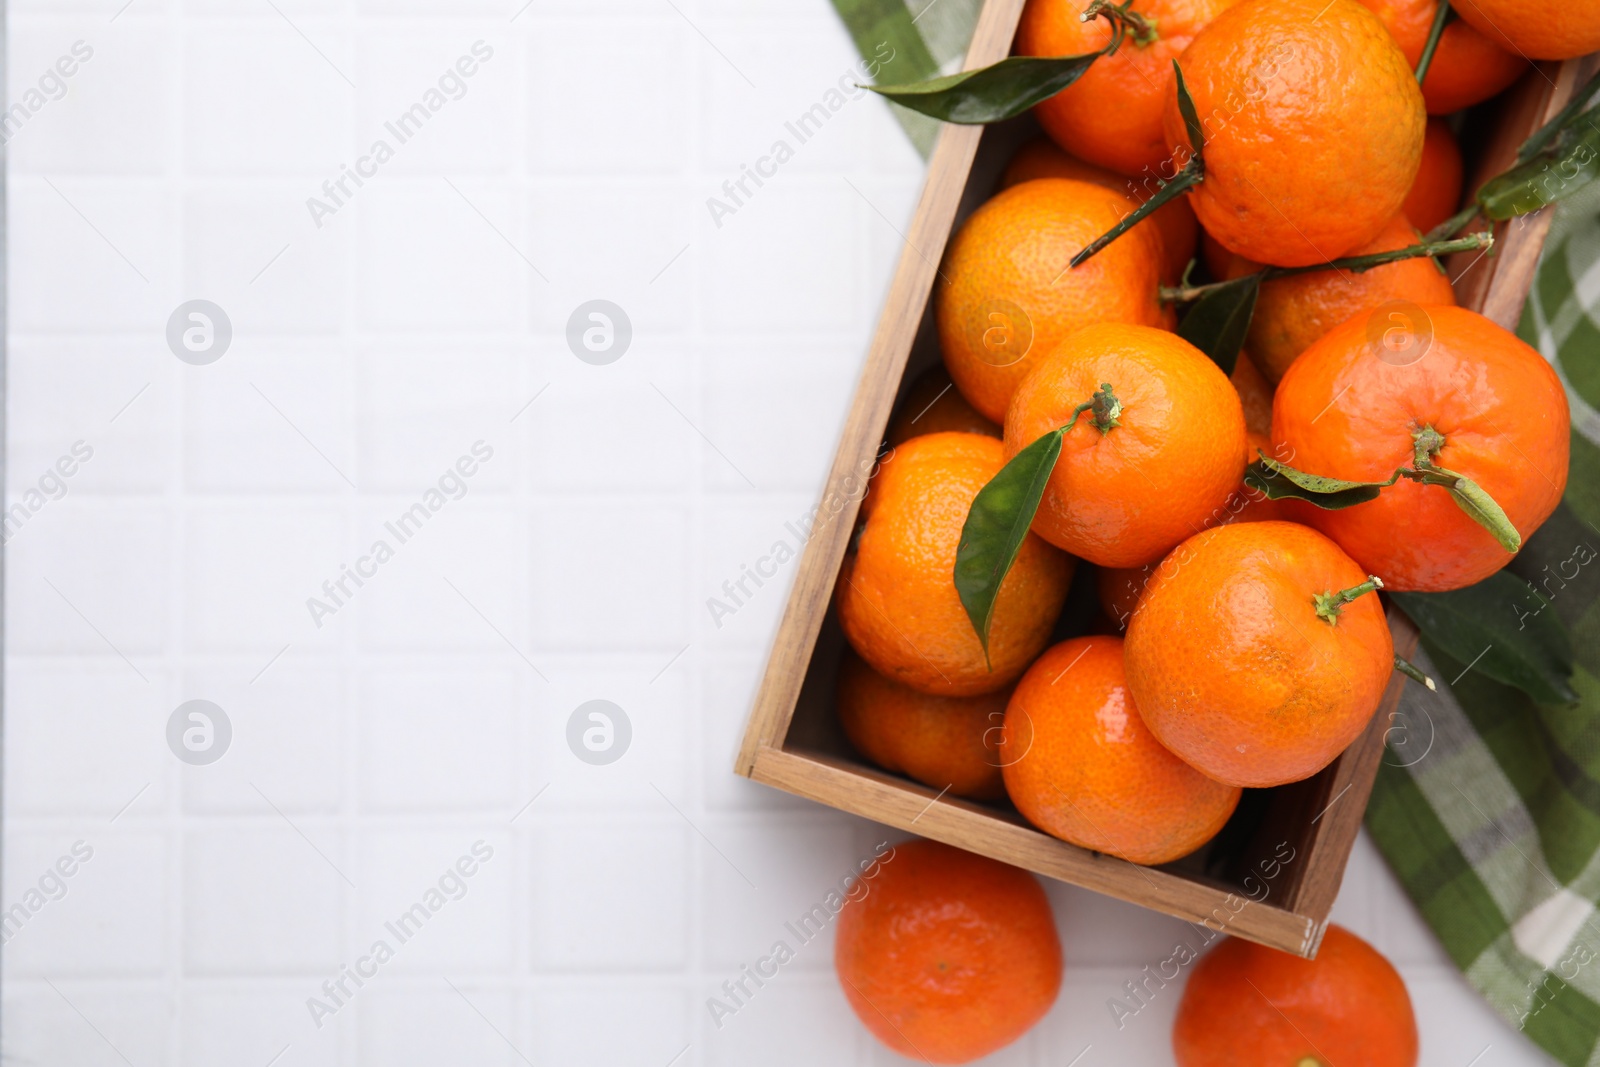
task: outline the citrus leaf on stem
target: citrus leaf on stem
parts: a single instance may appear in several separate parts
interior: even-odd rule
[[[1263,277],[1260,271],[1223,283],[1207,292],[1194,303],[1179,326],[1178,335],[1197,347],[1215,362],[1224,373],[1231,375],[1249,330]]]
[[[1062,440],[1070,425],[1051,431],[1021,450],[979,491],[972,504],[960,537],[954,571],[954,584],[987,658],[990,625],[997,594],[1023,543],[1062,448]]]
[[[1472,479],[1435,467],[1440,473],[1455,476],[1456,482],[1447,487],[1455,503],[1466,513],[1491,533],[1507,552],[1514,553],[1520,549],[1522,541],[1520,534],[1498,503]]]
[[[1258,450],[1259,461],[1246,469],[1244,480],[1246,485],[1265,493],[1269,499],[1293,498],[1306,501],[1326,510],[1337,510],[1376,499],[1382,489],[1394,484],[1398,480],[1399,474],[1384,482],[1358,482],[1309,474],[1267,457]]]
[[[1473,671],[1519,689],[1540,703],[1572,703],[1578,699],[1570,681],[1573,671],[1572,641],[1556,612],[1541,610],[1548,602],[1530,584],[1504,570],[1475,585],[1444,593],[1390,592],[1389,596],[1433,643]],[[1525,610],[1529,604],[1541,605],[1537,610]]]
[[[958,124],[986,124],[1013,118],[1075,83],[1104,52],[1095,52],[1082,55],[1059,57],[1010,57],[990,66],[916,83],[898,85],[864,86],[898,104],[931,117]]]

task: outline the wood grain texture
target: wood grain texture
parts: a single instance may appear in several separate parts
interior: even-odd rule
[[[736,774],[751,775],[759,747],[779,744],[787,729],[856,518],[864,475],[872,467],[927,303],[984,128],[945,124],[930,160],[928,177],[912,223],[844,427],[811,536],[806,544],[735,765]],[[1007,55],[1025,0],[989,0],[982,10],[966,60],[966,69],[995,63]]]
[[[756,778],[785,790],[858,815],[1061,880],[1300,955],[1309,954],[1321,933],[1316,922],[1269,902],[1271,895],[1257,902],[1226,887],[1084,850],[1045,834],[1024,823],[999,817],[994,811],[885,774],[821,756],[764,749],[758,754]]]
[[[1259,817],[1241,824],[1241,836],[1212,862],[1203,852],[1162,868],[1147,868],[1072,846],[1031,827],[1016,812],[952,798],[854,759],[838,733],[831,708],[833,667],[843,643],[834,626],[818,648],[838,573],[855,524],[866,475],[872,468],[919,330],[924,328],[938,265],[965,199],[968,209],[1006,153],[1005,138],[985,142],[982,128],[946,125],[943,129],[850,409],[811,536],[807,541],[737,758],[735,772],[811,800],[1298,955],[1315,956],[1353,847],[1406,679],[1396,673],[1366,731],[1334,763],[1313,778],[1266,793]],[[1495,256],[1461,255],[1449,263],[1459,302],[1514,329],[1551,221],[1547,209],[1499,228]],[[1522,141],[1560,107],[1600,62],[1598,57],[1541,66],[1506,96],[1469,189],[1506,168]],[[1007,55],[1024,0],[987,0],[967,62],[969,70]],[[1389,619],[1397,653],[1411,657],[1418,633],[1405,615],[1391,609]],[[794,719],[804,691],[805,715]]]
[[[1516,330],[1553,217],[1554,208],[1548,206],[1530,214],[1494,225],[1495,244],[1492,254],[1458,253],[1445,261],[1460,305],[1478,311],[1507,330]],[[1488,180],[1511,168],[1522,142],[1570,101],[1574,93],[1600,66],[1600,54],[1559,63],[1541,62],[1507,94],[1497,127],[1471,171],[1465,189],[1468,199]],[[1468,229],[1469,234],[1488,227],[1481,222]]]

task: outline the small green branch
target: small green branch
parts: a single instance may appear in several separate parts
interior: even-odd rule
[[[1438,256],[1490,247],[1493,243],[1493,235],[1488,231],[1481,231],[1463,238],[1437,241],[1429,240],[1401,249],[1358,256],[1344,257],[1320,264],[1297,267],[1270,267],[1258,272],[1264,281],[1327,270],[1341,270],[1353,273],[1361,273],[1389,263],[1427,256]],[[1229,284],[1229,281],[1197,286],[1162,287],[1160,291],[1163,300],[1172,303],[1189,303]]]
[[[1394,669],[1409,678],[1422,684],[1431,691],[1436,691],[1437,687],[1433,679],[1407,660],[1395,653],[1394,658]]]
[[[1200,183],[1205,175],[1202,158],[1196,154],[1171,180],[1163,183],[1160,189],[1136,210],[1124,218],[1108,232],[1097,238],[1073,257],[1069,263],[1069,269],[1076,268],[1168,202]]]
[[[1416,68],[1416,79],[1419,85],[1423,83],[1432,62],[1444,29],[1452,13],[1449,0],[1439,0],[1438,8],[1427,39]]]
[[[1371,593],[1383,588],[1383,582],[1377,576],[1369,575],[1366,581],[1354,587],[1335,593],[1331,591],[1313,595],[1313,600],[1317,615],[1331,625],[1335,625],[1345,605],[1364,595]]]
[[[1424,241],[1440,241],[1453,238],[1481,214],[1479,203],[1473,202],[1428,232],[1424,237]]]

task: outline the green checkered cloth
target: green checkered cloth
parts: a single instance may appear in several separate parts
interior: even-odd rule
[[[1520,552],[1510,569],[1542,590],[1571,633],[1577,668],[1572,683],[1581,700],[1576,706],[1539,705],[1526,695],[1474,672],[1425,640],[1425,671],[1450,685],[1436,695],[1410,685],[1390,729],[1389,745],[1367,813],[1368,829],[1416,905],[1467,978],[1509,1022],[1563,1064],[1600,1066],[1600,733],[1600,184],[1561,204],[1518,332],[1548,358],[1567,384],[1573,420],[1571,470],[1563,505]]]
[[[1571,633],[1578,668],[1571,684],[1581,697],[1577,706],[1539,706],[1519,690],[1496,683],[1425,640],[1418,664],[1443,684],[1437,694],[1411,684],[1390,726],[1385,757],[1367,813],[1367,827],[1414,902],[1459,967],[1497,1011],[1562,1064],[1600,1066],[1600,637],[1600,182],[1559,207],[1519,333],[1550,360],[1567,384],[1573,419],[1571,472],[1563,506],[1522,549],[1510,569],[1542,591]],[[864,57],[888,41],[897,56],[878,76],[880,84],[912,82],[958,70],[982,0],[832,0]],[[890,105],[918,149],[926,156],[938,129],[935,121]]]

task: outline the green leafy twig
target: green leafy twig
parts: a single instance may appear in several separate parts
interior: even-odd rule
[[[1496,501],[1471,478],[1438,465],[1434,460],[1446,441],[1431,426],[1414,433],[1414,465],[1397,469],[1389,479],[1379,482],[1360,482],[1308,474],[1268,457],[1258,450],[1259,461],[1245,470],[1245,484],[1263,493],[1270,499],[1294,498],[1306,501],[1326,510],[1337,510],[1376,499],[1383,489],[1396,484],[1401,478],[1446,489],[1457,506],[1492,534],[1507,552],[1515,553],[1521,546],[1521,535]]]
[[[1112,36],[1104,48],[1087,54],[1060,57],[1013,56],[982,68],[919,82],[899,85],[861,86],[912,110],[955,124],[987,124],[1015,117],[1072,85],[1101,57],[1115,53],[1129,34],[1140,45],[1156,39],[1154,21],[1131,11],[1132,0],[1117,5],[1106,0],[1096,0],[1081,14],[1084,21],[1102,17],[1112,24]]]
[[[1485,230],[1464,237],[1448,240],[1425,240],[1420,243],[1396,250],[1337,258],[1326,263],[1294,267],[1267,267],[1254,275],[1265,281],[1328,270],[1337,270],[1361,273],[1389,263],[1428,256],[1440,256],[1462,251],[1476,250],[1492,246],[1494,236]],[[1241,278],[1197,286],[1161,287],[1160,294],[1164,301],[1178,303],[1194,301],[1238,283]]]
[[[992,615],[999,590],[1027,535],[1061,451],[1065,437],[1083,413],[1090,413],[1092,423],[1103,435],[1118,427],[1123,408],[1110,383],[1103,383],[1090,399],[1077,406],[1066,423],[1047,433],[1017,453],[976,495],[963,527],[954,568],[954,584],[987,658]]]

